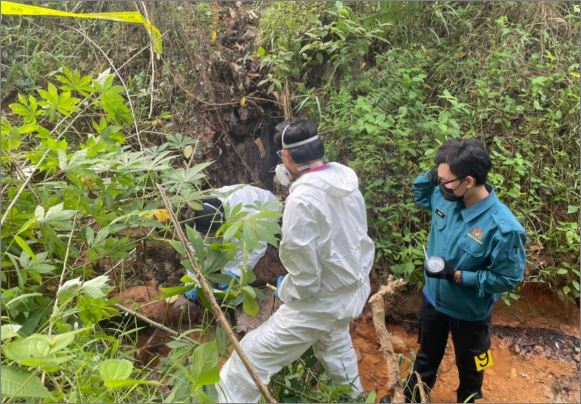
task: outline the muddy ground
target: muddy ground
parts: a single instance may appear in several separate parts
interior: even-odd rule
[[[531,284],[523,287],[521,300],[507,307],[502,301],[498,303],[493,314],[492,343],[493,367],[486,370],[483,389],[484,398],[478,402],[536,402],[580,402],[579,381],[579,306],[562,303],[557,297],[537,285]],[[354,325],[351,333],[358,356],[361,375],[364,389],[378,391],[378,398],[386,394],[387,368],[378,350],[379,346],[369,312],[365,312]],[[388,330],[404,344],[397,344],[403,360],[401,367],[402,375],[408,375],[410,362],[419,346],[417,342],[417,323],[415,315],[410,315],[409,309],[419,304],[417,296],[408,295],[402,300],[398,300],[398,305],[405,306],[403,317],[396,307],[387,321]],[[458,373],[455,365],[452,341],[450,337],[444,359],[439,370],[438,378],[431,395],[431,402],[454,402],[456,398],[455,391],[458,385]]]
[[[498,303],[493,314],[492,343],[493,367],[486,371],[483,389],[484,397],[480,402],[580,402],[579,375],[579,306],[572,304],[565,304],[548,291],[535,284],[528,284],[521,290],[522,298],[508,307],[502,302]],[[170,304],[163,300],[156,301],[159,292],[154,283],[144,286],[134,286],[117,295],[123,304],[138,310],[150,318],[183,332],[193,327],[200,315],[199,307],[191,304],[181,298]],[[387,368],[379,349],[379,345],[373,324],[370,310],[366,309],[359,319],[353,323],[351,333],[358,358],[363,387],[368,391],[376,390],[378,400],[386,394]],[[417,292],[409,291],[398,298],[397,307],[388,308],[386,322],[388,330],[393,334],[396,350],[401,356],[401,373],[404,378],[409,372],[410,364],[418,348],[417,337],[417,310],[419,306],[419,296]],[[440,368],[436,385],[431,394],[431,402],[454,402],[458,378],[451,339],[449,339],[447,350]],[[166,345],[171,339],[161,331],[151,328],[141,334],[138,343],[138,358],[142,364],[155,364],[157,357],[167,354],[168,349]],[[239,314],[237,319],[239,336],[256,327],[276,309],[270,291],[266,289],[259,320]]]

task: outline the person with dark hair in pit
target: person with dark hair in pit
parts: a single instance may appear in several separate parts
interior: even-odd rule
[[[245,184],[238,184],[218,188],[214,192],[217,197],[208,198],[202,201],[202,209],[188,213],[188,218],[184,223],[190,225],[204,237],[213,237],[216,232],[225,221],[225,207],[232,209],[241,204],[241,209],[250,216],[259,212],[255,207],[255,203],[274,203],[272,208],[280,212],[282,208],[275,195],[268,190]],[[241,279],[244,254],[243,250],[237,250],[233,259],[227,263],[221,273],[231,278]],[[248,251],[246,259],[246,266],[249,270],[253,270],[267,253],[268,246],[266,241],[261,241],[259,247]],[[197,301],[199,291],[197,286],[183,294],[189,301],[193,302]],[[272,268],[266,276],[274,276],[274,279],[260,279],[266,282],[275,282],[277,274],[277,268]],[[224,290],[228,287],[229,283],[220,283],[217,288]],[[194,274],[187,272],[191,279],[196,279]]]

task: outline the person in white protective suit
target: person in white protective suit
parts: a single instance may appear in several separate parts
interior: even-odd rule
[[[364,200],[358,188],[358,178],[353,170],[339,163],[323,163],[324,149],[313,124],[305,119],[293,118],[277,126],[277,140],[283,147],[278,153],[284,163],[276,169],[277,177],[283,185],[293,180],[283,213],[282,238],[279,249],[279,256],[288,273],[278,284],[277,293],[283,304],[268,320],[241,340],[241,344],[263,383],[267,384],[271,376],[297,359],[312,346],[315,354],[338,384],[351,385],[353,398],[364,392],[359,377],[358,366],[349,331],[349,323],[360,315],[370,293],[369,275],[374,259],[374,244],[367,234],[367,224]],[[217,384],[218,402],[257,402],[260,397],[259,391],[237,354],[233,353],[220,371],[221,381]]]
[[[233,208],[240,204],[242,205],[242,211],[247,212],[248,215],[253,215],[259,212],[253,205],[257,202],[274,202],[277,204],[272,205],[272,209],[280,211],[283,208],[277,202],[276,196],[271,192],[267,190],[246,184],[239,184],[221,187],[213,192],[217,198],[211,198],[202,202],[202,210],[196,212],[192,220],[195,228],[204,235],[213,235],[224,222],[224,214],[225,208]],[[221,272],[232,277],[240,278],[242,274],[242,268],[244,257],[243,251],[240,249],[236,253],[234,258],[226,264]],[[253,269],[260,260],[265,255],[267,248],[267,241],[261,241],[259,247],[249,251],[247,259],[247,269]],[[197,298],[198,288],[194,287],[183,295],[189,300],[194,302]],[[219,288],[225,289],[228,284],[220,284]],[[188,271],[189,276],[195,280],[194,274]]]

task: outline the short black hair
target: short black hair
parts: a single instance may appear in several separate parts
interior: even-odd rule
[[[488,152],[480,141],[474,137],[469,139],[454,139],[447,142],[441,146],[436,155],[435,162],[437,165],[447,163],[450,167],[451,172],[455,175],[460,178],[468,176],[474,177],[478,186],[486,183],[488,173],[492,167],[492,163]]]
[[[303,118],[291,118],[277,125],[274,140],[279,149],[282,148],[282,135],[283,131],[285,144],[290,144],[302,141],[313,137],[317,135],[317,130],[315,126],[310,120]],[[294,162],[301,163],[321,159],[324,155],[324,146],[319,138],[313,141],[300,146],[288,149]]]
[[[224,208],[221,200],[217,198],[212,198],[202,201],[202,209],[194,212],[193,220],[196,230],[201,233],[204,234],[214,235],[215,233],[224,222]]]

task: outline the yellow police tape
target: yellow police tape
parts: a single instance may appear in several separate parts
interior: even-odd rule
[[[51,16],[93,19],[100,19],[132,23],[139,23],[144,25],[150,31],[154,51],[159,54],[163,53],[162,38],[160,31],[147,20],[138,12],[118,12],[96,13],[88,13],[80,14],[40,7],[6,1],[0,1],[0,14],[7,15]]]

